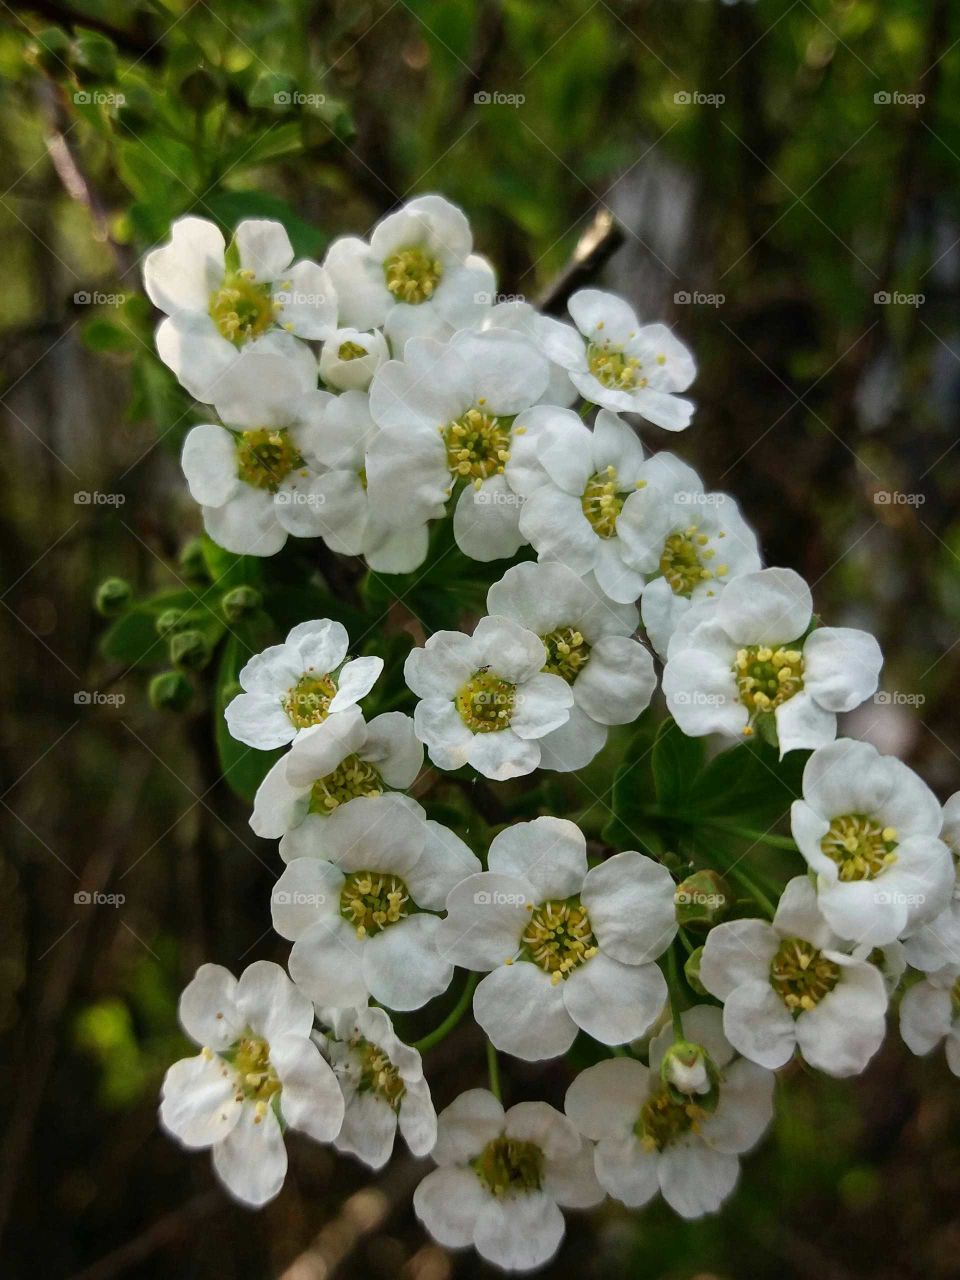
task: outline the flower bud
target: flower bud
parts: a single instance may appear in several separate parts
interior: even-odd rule
[[[262,602],[262,595],[257,589],[248,585],[243,585],[232,589],[224,594],[221,599],[221,609],[227,621],[235,623],[259,608]]]
[[[665,1083],[672,1086],[680,1093],[702,1095],[710,1092],[713,1086],[710,1060],[702,1046],[686,1041],[676,1041],[667,1051],[661,1065],[661,1076]]]
[[[155,622],[155,628],[158,634],[162,638],[169,636],[181,626],[186,615],[183,610],[175,608],[169,608],[160,613]]]
[[[28,46],[24,57],[43,72],[54,78],[61,78],[70,55],[71,41],[65,32],[57,27],[49,27],[38,32]]]
[[[705,869],[694,873],[677,886],[675,897],[677,919],[682,927],[706,931],[722,920],[732,904],[732,898],[728,887],[720,875],[711,869]]]
[[[115,616],[123,612],[128,606],[132,597],[132,588],[126,580],[116,577],[105,579],[97,588],[94,597],[94,604],[98,613],[105,617]]]
[[[189,680],[179,671],[170,670],[155,675],[151,680],[148,691],[149,700],[154,709],[181,712],[187,709],[193,697],[193,688]]]
[[[180,670],[198,671],[202,669],[209,662],[211,655],[210,647],[203,633],[196,630],[185,630],[173,634],[170,640],[170,656],[172,664]]]
[[[187,542],[180,551],[178,560],[182,578],[188,582],[206,581],[209,576],[203,552],[203,545],[200,538],[194,538]]]
[[[709,994],[700,979],[700,964],[704,948],[700,945],[688,957],[684,965],[684,974],[687,984],[696,995],[706,996]]]

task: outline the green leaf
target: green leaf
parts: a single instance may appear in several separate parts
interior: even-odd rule
[[[762,742],[739,745],[721,753],[710,762],[695,781],[688,801],[691,810],[705,817],[723,817],[743,825],[762,825],[765,829],[788,812],[790,804],[802,794],[802,773],[810,753],[792,750],[779,762],[776,751]]]
[[[243,556],[228,552],[204,533],[200,538],[203,558],[212,583],[211,596],[215,600],[218,594],[239,586],[244,585],[257,586],[263,577],[263,564],[260,558],[253,556]]]
[[[702,767],[704,755],[704,745],[702,739],[685,736],[672,718],[667,718],[659,727],[652,751],[652,768],[657,801],[663,808],[673,811],[680,811],[696,777]]]
[[[203,212],[208,216],[212,214],[222,225],[229,240],[239,221],[250,218],[268,218],[281,222],[287,231],[296,257],[312,257],[321,251],[326,241],[324,233],[298,216],[284,200],[262,192],[248,191],[223,191],[205,198]],[[269,136],[275,148],[282,145],[289,151],[290,136],[285,131],[297,127],[284,125],[270,132]],[[257,145],[245,155],[245,163],[258,162],[279,154],[275,149],[268,154],[257,154]]]
[[[100,638],[100,651],[104,657],[127,666],[139,666],[166,661],[166,642],[157,635],[156,619],[164,610],[173,608],[188,610],[197,598],[192,591],[184,590],[163,593],[136,605],[123,614]]]

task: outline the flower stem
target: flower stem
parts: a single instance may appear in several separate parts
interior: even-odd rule
[[[675,1039],[682,1040],[684,1037],[679,999],[680,981],[677,963],[676,949],[672,944],[667,954],[667,978],[669,993],[671,1014]]]
[[[412,1047],[422,1054],[441,1042],[460,1022],[470,1005],[474,991],[479,980],[479,974],[472,973],[468,977],[463,989],[455,1005],[445,1019],[431,1032],[412,1044]]]
[[[499,1066],[496,1050],[491,1041],[487,1040],[486,1051],[489,1084],[490,1090],[497,1099],[502,1102],[502,1096]]]
[[[794,840],[789,837],[760,832],[751,829],[738,826],[719,819],[706,820],[706,824],[752,842],[765,844],[772,847],[794,852],[800,852]]]

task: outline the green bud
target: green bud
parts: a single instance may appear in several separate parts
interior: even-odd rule
[[[733,900],[728,887],[720,875],[711,868],[695,872],[678,885],[675,894],[676,917],[682,927],[706,931],[722,920],[732,905]]]
[[[170,670],[155,675],[150,682],[148,694],[153,709],[181,712],[187,709],[193,697],[193,688],[189,680],[180,671]]]
[[[105,617],[113,617],[123,612],[129,605],[132,598],[132,588],[126,580],[116,577],[105,579],[97,588],[94,597],[94,605],[98,613]]]
[[[684,975],[687,983],[697,995],[705,996],[709,994],[700,979],[700,965],[704,947],[700,946],[695,949],[688,957],[684,965]]]
[[[175,667],[181,670],[197,671],[206,666],[211,656],[210,647],[203,633],[196,630],[186,630],[174,633],[171,637],[169,649],[171,661]]]
[[[86,30],[79,33],[73,44],[72,63],[81,83],[110,78],[116,73],[116,48],[112,41],[101,33]]]
[[[54,78],[62,77],[67,68],[70,51],[70,40],[66,33],[58,27],[48,27],[37,33],[26,49],[26,58],[41,71]]]
[[[206,111],[218,101],[220,92],[217,82],[207,69],[199,67],[186,75],[180,86],[180,95],[186,105],[196,112]]]
[[[258,609],[262,602],[262,595],[257,589],[248,585],[243,585],[232,589],[224,594],[220,601],[222,611],[226,619],[230,622],[238,622],[244,617]]]
[[[155,629],[160,637],[164,638],[170,635],[183,625],[183,621],[186,616],[183,610],[176,608],[168,608],[158,615],[155,624]]]
[[[200,538],[195,538],[187,542],[181,550],[178,558],[182,577],[187,581],[195,582],[208,580],[208,574],[203,551],[203,545]]]

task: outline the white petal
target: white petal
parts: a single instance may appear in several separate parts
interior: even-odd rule
[[[593,647],[587,664],[578,676],[574,688],[575,703],[595,721],[604,725],[631,723],[646,709],[657,686],[657,680],[652,656],[640,643],[628,637],[612,635],[601,638]]]
[[[438,631],[428,638],[423,647],[412,649],[405,662],[404,677],[411,690],[421,698],[441,698],[453,699],[482,663],[475,649],[472,638],[460,632]]]
[[[472,1245],[477,1219],[491,1198],[472,1169],[463,1167],[434,1169],[420,1183],[413,1194],[413,1206],[415,1213],[431,1236],[441,1245],[448,1248],[462,1248]]]
[[[292,787],[309,788],[315,781],[332,773],[347,756],[357,753],[364,747],[368,731],[358,707],[351,707],[300,732],[285,760],[287,782]]]
[[[406,1091],[401,1102],[398,1120],[400,1131],[409,1149],[414,1156],[424,1156],[430,1153],[435,1146],[438,1129],[437,1116],[432,1101],[429,1087],[425,1080],[406,1082]]]
[[[467,762],[479,772],[489,778],[500,781],[529,774],[538,767],[540,760],[540,751],[535,741],[526,741],[518,737],[510,728],[504,731],[473,735],[468,749]]]
[[[163,1127],[187,1147],[196,1148],[211,1146],[224,1139],[238,1121],[242,1104],[236,1099],[237,1089],[235,1073],[221,1058],[201,1055],[174,1063],[167,1071],[163,1082],[159,1115]]]
[[[156,327],[155,342],[159,357],[175,374],[182,385],[191,396],[205,404],[213,403],[219,380],[227,374],[238,358],[238,349],[220,334],[208,313],[179,312],[166,318]]]
[[[274,300],[283,306],[277,318],[279,324],[305,339],[319,340],[327,338],[333,331],[336,324],[338,300],[332,279],[326,270],[313,261],[305,260],[297,263],[288,271],[281,290],[274,292]]]
[[[340,323],[364,330],[381,325],[393,303],[392,295],[387,290],[381,263],[374,260],[366,243],[357,237],[340,237],[329,246],[324,264],[334,283],[338,298]]]
[[[806,1061],[815,1068],[835,1077],[844,1077],[861,1073],[880,1046],[886,1030],[885,1017],[888,999],[882,974],[873,964],[851,961],[837,953],[828,953],[828,958],[842,964],[840,980],[835,988],[820,1000],[814,1008],[800,1015],[796,1023],[797,1044]]]
[[[624,1044],[643,1035],[661,1012],[667,999],[667,986],[660,969],[654,964],[632,965],[624,964],[601,951],[576,969],[560,985],[566,1010],[575,1023],[595,1039],[605,1044]]]
[[[281,1035],[270,1041],[270,1061],[277,1071],[282,1087],[280,1098],[281,1112],[286,1123],[320,1142],[331,1142],[340,1130],[344,1115],[344,1100],[335,1075],[312,1040],[305,1036]]]
[[[486,1089],[473,1088],[457,1096],[454,1101],[441,1112],[438,1118],[438,1140],[431,1157],[442,1167],[466,1163],[481,1152],[487,1143],[503,1133],[504,1111],[502,1104]]]
[[[340,895],[344,881],[344,873],[332,863],[317,857],[300,857],[290,861],[275,885],[271,895],[271,913],[274,930],[283,938],[294,941],[320,920],[329,919],[339,913]]]
[[[619,1140],[629,1134],[649,1093],[650,1072],[633,1058],[615,1057],[601,1061],[576,1075],[566,1093],[565,1111],[583,1136],[595,1141],[603,1139]]]
[[[644,574],[627,564],[624,554],[624,544],[619,537],[597,540],[593,570],[598,586],[613,600],[623,604],[632,603],[640,596],[644,586]]]
[[[288,744],[296,735],[297,731],[278,700],[274,697],[254,694],[241,694],[231,700],[225,709],[224,715],[230,735],[244,744],[262,750],[270,750]]]
[[[364,946],[344,919],[340,919],[330,925],[323,923],[312,926],[294,943],[287,965],[297,985],[311,997],[316,1004],[338,1007],[366,1005],[369,993],[363,974],[361,962]]]
[[[226,550],[238,555],[271,556],[282,548],[287,538],[287,532],[276,519],[276,507],[273,495],[246,485],[242,485],[224,505],[217,507],[203,506],[204,527],[209,536]]]
[[[718,605],[718,619],[734,642],[740,645],[774,645],[794,641],[802,635],[809,624],[812,613],[812,597],[807,583],[793,569],[771,568],[743,575],[730,583],[721,594]]]
[[[773,921],[774,926],[781,937],[805,939],[819,949],[836,948],[837,938],[823,917],[818,904],[816,889],[809,876],[801,875],[790,880],[783,890]]]
[[[313,1026],[314,1010],[310,999],[299,990],[280,966],[268,961],[257,961],[246,968],[238,981],[236,1002],[248,1025],[255,1033],[270,1041],[282,1035],[308,1036]]]
[[[684,1218],[694,1218],[717,1211],[735,1187],[739,1173],[739,1162],[736,1156],[715,1151],[695,1140],[688,1143],[670,1145],[660,1154],[658,1173],[662,1194],[669,1205]]]
[[[443,911],[449,893],[466,878],[482,871],[481,862],[456,834],[436,821],[426,821],[426,839],[422,853],[415,865],[404,877],[413,898],[420,907],[432,911]]]
[[[837,727],[836,714],[821,707],[807,690],[803,689],[776,708],[775,719],[781,759],[788,751],[798,749],[815,749],[828,744],[835,738]]]
[[[504,679],[514,683],[524,683],[536,678],[544,663],[544,648],[539,636],[509,619],[488,615],[481,619],[474,631],[472,638],[474,652],[479,667],[488,666]]]
[[[293,260],[293,250],[287,232],[279,221],[264,219],[248,219],[240,222],[236,229],[235,240],[239,253],[241,268],[254,272],[258,282],[269,282],[277,279],[287,268]]]
[[[305,790],[293,787],[287,780],[286,771],[289,755],[285,755],[275,762],[262,781],[255,795],[253,809],[249,822],[254,832],[263,838],[278,838],[284,835],[306,811],[309,797]]]
[[[600,541],[584,515],[578,497],[564,492],[547,483],[536,489],[527,497],[520,512],[519,525],[521,533],[533,546],[542,558],[560,561],[577,573],[587,573],[593,569],[597,554],[597,545]]]
[[[422,853],[426,838],[426,832],[420,808],[406,796],[388,794],[380,797],[359,797],[340,807],[325,820],[321,832],[323,854],[347,873],[364,870],[370,870],[392,873],[404,878],[413,870]]]
[[[198,1044],[215,1050],[228,1048],[238,1040],[244,1028],[244,1018],[237,1006],[237,982],[233,975],[222,966],[207,963],[200,966],[194,977],[181,994],[178,1009],[179,1020],[185,1032]]]
[[[337,692],[330,704],[329,713],[335,713],[357,703],[372,689],[383,670],[384,663],[382,658],[371,656],[351,660],[344,665],[337,678]]]
[[[723,1033],[722,1009],[712,1005],[698,1005],[682,1012],[681,1021],[684,1038],[703,1047],[709,1054],[718,1068],[724,1069],[736,1054]],[[671,1023],[666,1023],[650,1043],[649,1052],[649,1062],[652,1073],[659,1070],[666,1052],[674,1042],[674,1035]]]
[[[849,628],[824,628],[813,631],[804,644],[804,687],[820,705],[833,712],[849,712],[876,692],[883,657],[875,637],[866,632]]]
[[[535,740],[566,723],[574,703],[574,696],[570,687],[561,676],[541,672],[525,682],[516,693],[513,713],[510,722],[510,730],[524,740]]]
[[[552,898],[565,899],[579,892],[587,872],[586,840],[579,828],[572,821],[551,817],[541,817],[529,822],[518,823],[506,828],[495,837],[489,846],[488,861],[489,872],[524,879],[532,885],[539,902]]]
[[[592,1143],[584,1141],[575,1155],[548,1161],[543,1182],[543,1190],[562,1207],[581,1209],[594,1207],[604,1199],[604,1191],[597,1179],[594,1162],[594,1149]]]
[[[463,968],[486,971],[502,965],[517,954],[521,937],[529,919],[528,905],[538,902],[537,890],[527,880],[494,872],[482,872],[467,877],[451,890],[446,901],[447,916],[437,933],[436,944],[441,957]]]
[[[480,562],[484,562],[513,557],[525,540],[519,529],[519,512],[522,501],[509,487],[503,475],[498,474],[483,481],[479,487],[469,484],[461,491],[454,511],[453,530],[457,545],[464,554]]]
[[[738,1059],[724,1073],[717,1109],[702,1122],[700,1131],[704,1141],[716,1150],[733,1154],[743,1153],[755,1146],[769,1126],[773,1116],[773,1102],[775,1074],[746,1059]]]
[[[514,1105],[505,1113],[504,1132],[506,1136],[523,1141],[532,1142],[542,1150],[548,1164],[556,1159],[576,1157],[581,1147],[581,1138],[571,1120],[546,1102],[540,1101],[524,1101]]]
[[[595,1166],[599,1182],[609,1194],[630,1208],[638,1208],[648,1203],[659,1190],[658,1168],[660,1157],[659,1152],[646,1150],[631,1131],[625,1135],[601,1139],[595,1150]]]
[[[522,961],[511,965],[502,965],[484,978],[475,991],[473,1005],[475,1019],[497,1049],[530,1062],[561,1055],[571,1046],[578,1028],[565,1009],[561,983],[554,987],[547,973],[532,963]]]
[[[748,712],[739,700],[737,685],[731,666],[726,660],[726,655],[692,642],[689,646],[671,652],[663,672],[662,685],[668,708],[684,733],[695,737],[717,732],[733,737],[741,735],[748,722]],[[696,634],[698,640],[706,639],[705,628],[699,627]]]
[[[950,1031],[952,1022],[951,991],[932,986],[928,981],[922,981],[909,988],[902,998],[900,1009],[900,1031],[905,1042],[913,1054],[923,1055],[931,1051]]]
[[[372,1169],[379,1169],[387,1162],[392,1154],[397,1126],[397,1117],[389,1103],[375,1093],[360,1093],[351,1090],[348,1098],[342,1127],[334,1142],[337,1150],[355,1156]]]
[[[767,980],[747,981],[729,994],[724,1005],[724,1031],[731,1044],[744,1056],[766,1068],[775,1069],[784,1065],[792,1056],[797,1040],[797,1025],[781,998]]]
[[[742,984],[760,979],[767,975],[780,941],[776,932],[767,922],[757,919],[740,919],[715,926],[708,934],[701,958],[700,976],[703,986],[718,999],[725,1000]]]
[[[238,1122],[227,1137],[213,1148],[213,1164],[215,1171],[232,1195],[246,1204],[259,1207],[275,1197],[281,1191],[287,1168],[287,1156],[283,1138],[276,1116],[271,1108],[259,1119],[255,1105],[245,1104]]]
[[[584,880],[581,899],[589,914],[593,930],[602,950],[615,959],[631,965],[643,964],[660,956],[675,936],[678,928],[674,900],[675,883],[666,868],[638,852],[628,851],[613,856],[591,869]]]
[[[556,1204],[544,1191],[528,1191],[522,1195],[501,1200],[490,1198],[479,1213],[474,1233],[474,1244],[481,1257],[502,1268],[512,1270],[530,1270],[542,1266],[554,1256],[563,1238],[565,1227],[563,1216]]]
[[[585,767],[602,751],[609,733],[605,726],[598,724],[576,706],[570,709],[569,718],[565,724],[538,739],[541,754],[540,769],[562,772],[573,772]]]
[[[474,735],[465,723],[451,701],[434,698],[427,698],[417,704],[414,713],[414,724],[417,737],[426,747],[431,759],[439,768],[451,770],[461,767],[469,761],[473,745]],[[500,735],[490,734],[490,738]]]
[[[370,939],[363,953],[363,971],[365,981],[373,998],[388,1008],[402,1011],[417,1009],[446,990],[453,978],[453,968],[436,949],[436,942],[440,921],[435,915],[416,914],[386,928]]]
[[[192,498],[201,504],[216,507],[223,505],[238,490],[240,483],[237,472],[237,457],[233,437],[222,427],[211,424],[203,424],[192,428],[186,437],[181,456],[181,464]]]
[[[156,307],[169,314],[184,310],[207,312],[211,295],[223,281],[225,244],[222,234],[213,222],[199,217],[188,216],[177,219],[171,226],[170,242],[146,255],[143,273],[145,290]]]
[[[423,763],[423,748],[416,735],[412,717],[399,712],[386,712],[374,718],[367,726],[366,740],[360,753],[362,758],[375,766],[386,784],[397,789],[405,789],[411,785],[419,773]]]

